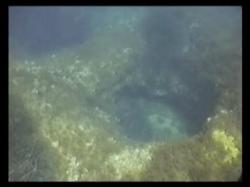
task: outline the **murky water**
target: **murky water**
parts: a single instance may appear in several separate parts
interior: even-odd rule
[[[89,181],[118,180],[201,181],[226,181],[237,180],[241,172],[241,116],[242,100],[241,95],[242,85],[241,9],[237,7],[9,7],[9,114],[9,181]]]

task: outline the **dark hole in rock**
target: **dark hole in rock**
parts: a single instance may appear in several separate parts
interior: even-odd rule
[[[202,130],[202,126],[207,117],[211,114],[218,98],[218,94],[212,82],[202,78],[193,76],[192,78],[181,77],[181,75],[177,75],[184,80],[182,84],[187,88],[180,91],[176,91],[177,84],[175,87],[171,87],[172,82],[170,81],[165,87],[162,92],[166,91],[166,94],[158,94],[155,88],[145,86],[135,85],[132,84],[125,86],[115,94],[116,101],[115,108],[116,114],[120,120],[121,128],[126,137],[133,141],[142,142],[172,140],[180,140],[194,135]]]

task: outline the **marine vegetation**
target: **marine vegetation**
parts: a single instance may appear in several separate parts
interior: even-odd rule
[[[11,27],[9,62],[9,181],[237,181],[242,171],[242,106],[241,53],[240,10],[235,7],[216,8],[150,7],[106,7],[89,7],[84,14],[79,10],[79,15],[70,19],[78,11],[73,8],[54,9],[54,13],[65,10],[72,25],[77,24],[80,19],[84,18],[91,30],[86,31],[87,35],[79,43],[62,46],[55,44],[56,48],[50,47],[36,55],[21,45],[16,38],[23,36]],[[231,21],[226,20],[231,14],[234,15]],[[57,28],[65,28],[64,24]],[[63,33],[60,38],[67,37]],[[26,38],[22,38],[20,41],[24,42]],[[43,37],[36,33],[37,37]]]

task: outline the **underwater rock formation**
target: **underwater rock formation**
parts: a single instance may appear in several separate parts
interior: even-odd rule
[[[94,30],[85,41],[72,47],[67,46],[35,58],[33,54],[23,54],[24,58],[17,58],[10,47],[9,84],[10,113],[9,118],[9,181],[162,181],[236,181],[242,172],[241,104],[241,83],[241,52],[233,47],[236,40],[240,42],[240,37],[236,35],[235,20],[229,23],[210,23],[207,8],[204,14],[200,13],[196,16],[194,7],[186,11],[168,8],[169,12],[163,9],[158,13],[159,8],[153,9],[140,7],[128,8],[109,7],[93,16],[90,25]],[[199,35],[197,41],[192,35],[190,28]],[[194,45],[183,53],[183,46]],[[222,37],[225,31],[221,24],[227,28],[226,36]],[[218,33],[214,40],[210,33]],[[206,43],[202,50],[196,47]],[[234,71],[240,75],[230,76]],[[210,9],[220,14],[218,9]],[[165,23],[160,17],[166,18]]]

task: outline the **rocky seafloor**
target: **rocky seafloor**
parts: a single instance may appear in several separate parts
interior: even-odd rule
[[[210,23],[211,18],[201,19],[210,11],[190,10],[184,11],[177,9],[152,11],[148,8],[110,8],[92,33],[84,43],[47,53],[38,57],[27,53],[18,54],[10,48],[9,57],[9,181],[236,181],[242,173],[242,165],[241,74],[241,56],[240,39],[237,35],[238,25],[233,20],[229,23],[224,20],[225,15],[216,23]],[[166,16],[166,27],[159,20],[162,16]],[[167,22],[177,15],[180,22]],[[214,11],[220,15],[219,10]]]

